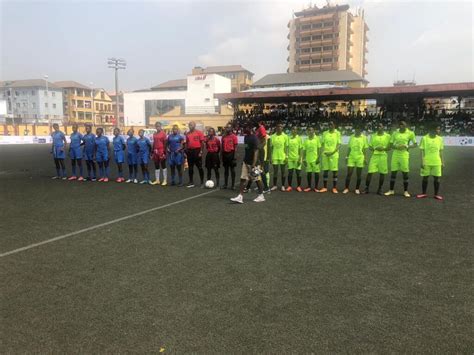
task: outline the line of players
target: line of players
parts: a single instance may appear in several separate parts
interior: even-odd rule
[[[260,195],[253,201],[264,202],[263,192],[277,190],[278,174],[281,175],[281,191],[293,191],[293,178],[296,174],[296,191],[324,193],[328,191],[328,177],[332,173],[332,193],[338,193],[339,150],[342,142],[340,133],[331,121],[328,128],[320,137],[312,126],[307,129],[307,139],[303,140],[298,134],[297,127],[293,128],[289,136],[284,133],[282,124],[277,124],[275,133],[268,137],[262,123],[254,133],[250,131],[246,138],[246,152],[242,169],[242,176],[240,194],[231,200],[238,203],[243,203],[243,194],[249,190],[252,180],[256,181]],[[385,132],[383,124],[379,124],[375,133],[368,140],[359,127],[349,139],[346,158],[347,170],[343,194],[348,194],[353,173],[356,172],[355,194],[368,193],[373,174],[379,173],[378,194],[388,196],[395,195],[394,188],[398,171],[403,175],[404,197],[411,197],[408,191],[410,150],[418,146],[414,132],[408,129],[405,121],[399,121],[399,128],[391,134]],[[443,152],[444,148],[439,126],[433,125],[429,133],[422,138],[420,145],[422,156],[421,176],[422,176],[422,193],[417,195],[418,199],[427,197],[428,178],[433,175],[434,185],[434,197],[438,200],[444,199],[439,195],[440,181],[444,164]],[[385,177],[388,173],[388,153],[393,150],[391,161],[390,189],[386,192],[382,192]],[[360,190],[362,170],[365,166],[369,166],[364,190]],[[271,163],[273,172],[273,186],[268,190],[267,174]],[[301,174],[304,167],[307,175],[307,185],[303,189]],[[251,152],[247,152],[248,146],[258,149],[253,160]],[[320,171],[323,170],[323,187],[319,188]],[[288,171],[287,186],[285,172]],[[312,188],[313,175],[315,182]],[[247,139],[248,136],[256,138]],[[372,152],[370,159],[368,155]]]
[[[189,122],[189,130],[184,137],[180,134],[177,126],[173,127],[171,134],[167,135],[162,129],[161,124],[157,121],[152,143],[140,129],[138,139],[130,129],[126,142],[117,127],[114,131],[113,153],[118,169],[117,182],[124,182],[123,171],[126,150],[129,169],[129,178],[126,182],[138,183],[138,165],[140,165],[143,177],[142,184],[167,185],[167,165],[171,170],[171,185],[183,186],[183,168],[187,164],[189,171],[189,187],[194,187],[194,166],[198,169],[202,187],[205,181],[202,163],[204,147],[206,150],[205,166],[207,170],[207,180],[211,180],[211,172],[214,171],[216,182],[220,181],[219,171],[221,159],[225,169],[225,182],[222,188],[227,188],[230,174],[232,189],[235,184],[236,155],[238,140],[231,125],[227,125],[221,141],[217,136],[214,129],[209,129],[207,136],[195,128],[195,122]],[[313,127],[307,129],[308,138],[303,141],[294,127],[290,135],[284,134],[282,124],[277,124],[275,133],[269,136],[261,123],[256,131],[249,127],[245,139],[247,164],[244,159],[241,180],[246,182],[242,187],[242,192],[248,191],[252,181],[262,181],[262,193],[277,190],[278,174],[281,175],[281,191],[292,192],[293,178],[296,174],[296,191],[303,192],[313,191],[323,193],[328,191],[328,174],[332,174],[332,193],[338,193],[339,150],[341,145],[341,134],[331,121],[328,129],[319,136]],[[398,171],[403,174],[404,197],[411,197],[408,191],[410,150],[417,147],[415,134],[401,121],[398,129],[391,134],[385,132],[382,124],[378,124],[377,131],[368,139],[358,127],[349,140],[346,159],[347,171],[343,193],[348,193],[352,176],[356,171],[355,194],[368,193],[373,174],[379,173],[378,194],[382,194],[382,189],[388,170],[388,152],[392,149],[390,187],[385,196],[395,195],[394,188]],[[109,140],[100,128],[93,135],[90,125],[86,125],[86,134],[82,135],[74,124],[69,151],[72,167],[72,175],[69,180],[86,180],[107,182],[109,178]],[[440,180],[444,164],[442,139],[439,135],[439,126],[433,126],[428,134],[422,138],[420,145],[422,156],[421,174],[423,178],[421,198],[427,197],[428,176],[433,176],[435,199],[443,200],[439,194]],[[52,152],[56,166],[56,178],[66,179],[65,164],[66,138],[57,125],[54,125]],[[368,171],[364,190],[360,190],[362,170],[368,164]],[[150,158],[155,164],[155,180],[151,181],[148,166]],[[252,135],[257,139],[257,161],[253,161],[253,144]],[[269,188],[268,180],[270,164],[273,169],[273,186]],[[307,177],[307,186],[303,189],[301,174],[304,166]],[[86,162],[88,178],[83,178],[82,158]],[[323,170],[323,187],[319,188],[320,171]],[[250,174],[257,167],[261,168],[261,174]],[[372,156],[368,159],[368,151],[372,151]],[[288,180],[286,185],[286,171],[288,171]],[[97,175],[95,161],[99,170]]]
[[[132,129],[128,131],[128,137],[125,141],[119,129],[115,127],[112,144],[101,128],[97,128],[95,135],[90,124],[85,126],[86,131],[84,135],[78,132],[78,125],[73,125],[68,149],[66,137],[57,124],[53,125],[52,142],[52,152],[56,168],[56,174],[52,179],[109,182],[109,147],[113,146],[113,157],[118,169],[118,176],[115,182],[138,183],[138,166],[141,167],[143,179],[140,183],[145,184],[167,186],[167,165],[171,171],[171,185],[183,186],[183,170],[187,166],[189,174],[189,182],[187,187],[194,187],[194,168],[197,168],[202,186],[204,186],[204,171],[202,165],[203,150],[206,149],[205,166],[207,170],[207,180],[211,180],[211,174],[214,170],[216,181],[220,181],[220,165],[222,160],[225,171],[225,185],[221,188],[227,188],[230,175],[232,188],[235,184],[236,151],[238,143],[238,139],[229,124],[226,128],[226,133],[220,140],[216,135],[215,129],[210,128],[206,137],[201,131],[196,129],[195,122],[189,122],[189,130],[184,136],[180,134],[177,125],[173,126],[172,131],[168,136],[162,129],[161,123],[157,122],[155,126],[156,130],[152,143],[144,134],[144,130],[140,129],[136,138]],[[67,178],[65,165],[66,151],[68,151],[72,168],[72,176]],[[148,166],[151,159],[155,164],[155,179],[151,180]],[[123,170],[125,160],[129,168],[129,179],[125,180]],[[82,160],[85,160],[88,177],[84,178]]]

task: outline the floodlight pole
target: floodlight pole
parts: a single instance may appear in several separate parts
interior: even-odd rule
[[[116,104],[116,108],[115,112],[116,116],[116,126],[120,125],[119,124],[119,101],[118,80],[118,70],[121,69],[125,69],[126,67],[126,62],[124,59],[120,58],[108,58],[108,67],[114,69],[115,71],[115,86]]]

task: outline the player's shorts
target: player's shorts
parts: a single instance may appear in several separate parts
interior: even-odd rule
[[[374,173],[387,174],[388,172],[388,162],[387,155],[383,154],[385,155],[372,155],[370,159],[368,169],[368,173],[372,174]]]
[[[219,153],[217,152],[209,152],[206,154],[205,163],[205,167],[208,169],[216,169],[220,168],[220,160]]]
[[[247,164],[244,161],[242,164],[241,175],[241,179],[243,180],[260,181],[261,179],[261,175],[254,177],[250,174],[251,172],[251,165]],[[257,167],[259,167],[258,165]]]
[[[364,166],[364,156],[358,157],[349,156],[347,162],[347,166],[350,167],[363,168]]]
[[[405,155],[401,156],[395,153],[392,155],[391,164],[391,170],[392,172],[396,171],[409,172],[409,156]]]
[[[96,154],[96,160],[98,163],[105,162],[109,160],[108,153],[107,151],[97,151]]]
[[[317,164],[315,160],[314,162],[307,162],[306,165],[306,169],[305,169],[307,173],[319,173],[320,171],[320,164]]]
[[[119,150],[121,151],[114,151],[114,158],[116,163],[124,163],[125,159],[123,150]]]
[[[93,151],[89,151],[85,149],[84,148],[83,155],[83,159],[85,159],[87,161],[93,161],[94,159],[94,151],[92,150]]]
[[[288,160],[288,169],[290,170],[292,169],[301,170],[302,167],[300,159],[296,161]]]
[[[339,156],[337,153],[330,156],[327,156],[323,154],[322,159],[322,170],[325,171],[338,171]]]
[[[53,150],[53,155],[54,159],[65,159],[65,155],[64,146],[62,147],[54,147]]]
[[[137,156],[137,160],[138,164],[143,165],[148,165],[149,163],[149,154],[143,153],[139,153]]]
[[[127,161],[128,165],[134,165],[138,164],[138,158],[137,154],[128,153],[127,156]]]
[[[168,156],[168,165],[171,166],[175,166],[182,165],[184,162],[184,156],[183,152],[170,152]]]
[[[426,165],[421,169],[420,174],[423,177],[429,176],[440,177],[442,176],[442,166],[440,165],[432,166],[434,165]]]
[[[272,162],[271,160],[272,165],[284,165],[286,164],[284,159],[272,159]]]
[[[69,155],[70,159],[76,160],[78,159],[82,159],[81,148],[79,147],[75,148],[70,148],[69,151]]]
[[[236,167],[236,165],[235,152],[223,152],[222,161],[224,167]]]
[[[186,150],[186,152],[188,164],[189,167],[196,165],[198,168],[202,167],[202,156],[200,156],[200,151],[202,151],[198,148],[196,149],[190,149]]]
[[[153,152],[152,158],[154,162],[159,163],[163,161],[164,159],[166,162],[166,152],[155,149]]]

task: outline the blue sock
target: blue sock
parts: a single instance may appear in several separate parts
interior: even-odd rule
[[[108,166],[106,167],[105,168],[105,174],[108,179],[109,173],[109,166]]]
[[[66,177],[66,170],[64,167],[62,170],[62,176],[65,177]]]
[[[81,178],[83,175],[83,168],[82,163],[79,167],[80,173]]]
[[[87,169],[88,177],[91,178],[92,178],[91,172],[91,168],[88,166],[87,165]]]
[[[72,165],[72,175],[75,176],[76,176],[76,165]]]
[[[145,172],[144,175],[144,180],[147,181],[149,180],[149,177],[148,172]]]

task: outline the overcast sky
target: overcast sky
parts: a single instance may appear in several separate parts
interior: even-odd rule
[[[311,1],[216,0],[212,1],[148,1],[144,2],[86,1],[20,1],[0,0],[0,80],[41,78],[46,73],[51,81],[74,80],[86,85],[114,89],[113,71],[107,68],[107,56],[124,57],[127,61],[127,69],[120,72],[120,88],[126,91],[147,88],[167,80],[183,78],[190,73],[193,66],[240,64],[256,74],[257,79],[269,73],[285,72],[287,68],[287,24],[294,11],[299,11]],[[418,84],[474,81],[473,30],[474,9],[472,1],[424,1],[355,0],[351,1],[331,1],[331,3],[349,3],[352,9],[363,8],[369,29],[368,78],[371,86],[392,85],[393,79],[415,79]],[[312,1],[321,7],[326,1]]]

